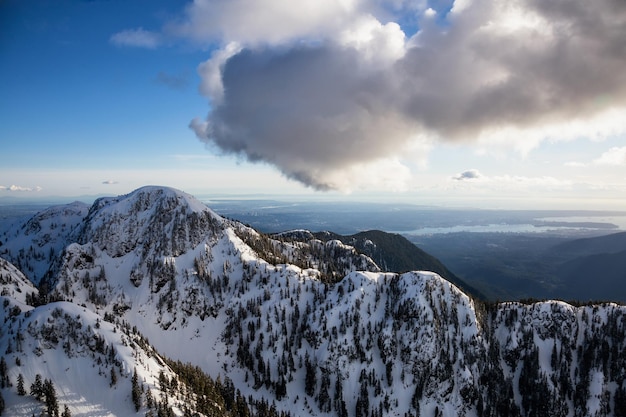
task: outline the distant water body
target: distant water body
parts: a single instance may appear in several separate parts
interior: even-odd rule
[[[477,225],[458,225],[442,227],[425,227],[407,231],[398,231],[394,233],[413,235],[430,235],[434,234],[468,232],[483,233],[554,233],[571,231],[606,232],[615,232],[626,231],[626,215],[624,216],[582,216],[560,217],[545,217],[534,219],[536,223],[530,223],[510,224],[506,223]]]
[[[558,217],[547,217],[535,219],[538,221],[553,222],[583,223],[587,222],[592,223],[603,223],[615,225],[620,231],[626,231],[626,215],[621,216],[580,216]]]

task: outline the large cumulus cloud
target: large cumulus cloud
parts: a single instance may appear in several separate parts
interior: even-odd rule
[[[213,27],[206,36],[220,36],[227,43],[199,68],[203,79],[202,91],[209,97],[211,109],[206,119],[194,119],[192,126],[200,139],[221,151],[272,164],[289,177],[319,189],[350,188],[346,175],[359,186],[355,166],[366,171],[368,164],[388,171],[388,161],[403,162],[403,154],[418,141],[472,141],[528,150],[544,139],[566,139],[579,136],[623,133],[626,114],[626,5],[622,0],[602,0],[592,3],[582,0],[507,0],[479,1],[457,0],[450,10],[399,2],[394,4],[351,2],[322,2],[317,14],[311,11],[309,23],[288,21],[291,14],[275,10],[278,3],[270,0],[262,23],[244,32],[242,21],[249,11],[240,17],[218,1],[202,1],[202,13],[188,7],[186,21],[178,25],[189,33],[201,34],[202,23],[189,17],[213,11],[213,20],[223,17],[222,29]],[[410,9],[417,16],[418,32],[406,35],[396,22]],[[301,20],[308,15],[295,13]],[[282,19],[286,27],[279,28]]]
[[[369,73],[368,69],[361,69],[362,57],[355,51],[345,51],[335,46],[317,46],[278,51],[243,51],[228,60],[223,70],[224,98],[214,107],[205,123],[194,123],[195,129],[199,136],[227,152],[242,154],[252,161],[264,161],[275,165],[290,177],[319,188],[337,188],[339,171],[364,161],[374,161],[390,155],[389,149],[399,149],[405,145],[407,133],[416,130],[415,122],[399,111],[395,96],[399,86],[380,72]]]
[[[353,17],[373,8],[366,0],[307,0],[295,1],[273,0],[195,0],[186,7],[182,18],[167,24],[166,31],[173,34],[194,40],[201,44],[219,39],[225,43],[238,42],[248,45],[270,44],[275,45],[306,39],[319,39],[335,33],[350,23]]]

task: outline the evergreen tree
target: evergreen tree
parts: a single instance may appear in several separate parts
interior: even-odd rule
[[[365,416],[369,415],[369,409],[370,409],[368,388],[366,379],[361,382],[361,383],[359,396],[356,403],[355,410],[355,416]]]
[[[329,392],[330,390],[330,377],[327,371],[322,372],[321,384],[319,392],[317,399],[319,405],[320,411],[327,413],[331,411],[331,400]]]
[[[45,379],[43,386],[43,390],[45,397],[45,401],[47,412],[50,417],[59,417],[59,408],[56,395],[56,391],[51,380]]]
[[[275,391],[277,400],[281,400],[286,394],[287,393],[286,382],[285,377],[281,376],[279,381],[276,385]]]
[[[132,389],[131,387],[132,400],[135,407],[135,410],[138,411],[141,407],[141,390],[139,386],[138,379],[137,371],[135,367],[134,372],[132,378]]]
[[[338,417],[347,417],[348,413],[345,401],[343,398],[343,379],[340,372],[338,372],[335,384],[335,390],[333,400],[336,413]]]
[[[169,382],[167,377],[163,371],[161,370],[159,373],[159,378],[158,376],[159,381],[159,385],[162,392],[166,395],[167,395]]]
[[[9,384],[8,369],[4,356],[3,355],[0,359],[0,388],[5,388],[10,385]]]
[[[305,393],[310,396],[314,396],[316,385],[316,370],[313,364],[310,360],[307,352],[305,359],[305,369],[306,373],[305,376]]]
[[[42,378],[40,374],[36,374],[35,379],[35,380],[31,385],[30,390],[30,394],[34,396],[37,400],[41,401],[44,395]]]
[[[149,388],[146,393],[146,406],[148,409],[152,409],[154,404],[154,401],[151,390]]]
[[[22,374],[21,373],[18,375],[17,384],[17,393],[19,396],[23,396],[26,395],[26,391],[24,385],[24,378]]]
[[[117,381],[117,374],[114,367],[112,367],[110,373],[110,386],[112,387],[116,385]]]
[[[66,405],[65,404],[63,414],[62,412],[61,417],[71,417],[71,413],[68,406]]]
[[[615,417],[626,417],[626,388],[618,387],[615,392],[614,397],[614,413]]]

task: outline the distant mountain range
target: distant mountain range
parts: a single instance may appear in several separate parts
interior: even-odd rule
[[[564,296],[570,299],[589,300],[604,300],[611,299],[626,302],[626,232],[622,232],[604,236],[573,240],[554,246],[550,252],[552,256],[559,260],[556,272],[557,279],[562,283]]]
[[[518,300],[527,298],[544,299],[558,299],[577,302],[606,301],[626,303],[626,271],[623,253],[626,249],[626,233],[622,232],[588,238],[576,238],[551,235],[511,233],[464,233],[412,237],[413,242],[438,258],[465,282],[476,288],[490,300]]]
[[[274,235],[263,234],[234,220],[222,218],[192,196],[171,188],[150,186],[122,196],[97,199],[91,206],[78,203],[50,208],[0,229],[0,355],[0,392],[6,416],[52,415],[99,416],[153,415],[360,416],[626,416],[626,307],[609,303],[577,307],[556,300],[529,304],[484,302],[460,289],[473,290],[433,257],[408,244],[402,237],[375,231],[346,236],[297,230]]]
[[[626,250],[626,232],[620,232],[596,237],[578,239],[569,241],[556,245],[552,248],[552,252],[569,257],[616,253],[621,251]]]

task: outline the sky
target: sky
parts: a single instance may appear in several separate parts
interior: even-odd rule
[[[490,1],[450,0],[198,0],[189,2],[149,0],[98,0],[82,1],[0,0],[0,197],[30,198],[119,195],[148,184],[172,186],[198,196],[252,196],[379,201],[492,208],[537,208],[626,210],[626,40],[626,4],[621,0],[494,0]]]

